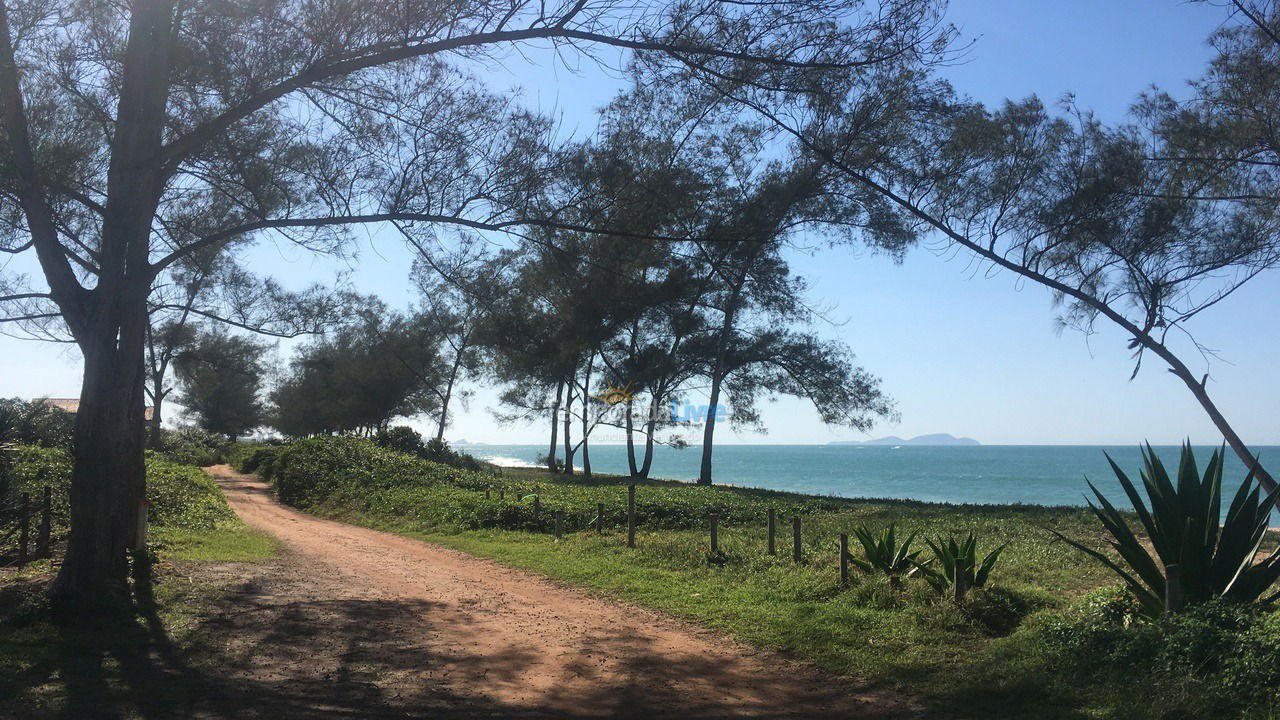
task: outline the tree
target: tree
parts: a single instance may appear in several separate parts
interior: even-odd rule
[[[799,89],[807,69],[874,62],[901,51],[897,31],[917,21],[910,1],[864,15],[855,4],[815,1],[756,4],[705,2],[619,6],[615,3],[396,3],[379,1],[195,3],[139,0],[126,6],[65,0],[5,0],[0,6],[0,192],[6,252],[35,254],[42,271],[41,285],[28,286],[6,279],[1,299],[14,310],[5,321],[55,320],[64,323],[85,359],[71,495],[72,529],[53,593],[61,603],[94,606],[117,601],[126,590],[126,553],[143,487],[143,366],[152,287],[175,263],[203,248],[241,246],[266,232],[320,251],[343,247],[348,226],[379,222],[456,223],[497,230],[521,226],[528,188],[537,185],[537,162],[548,125],[483,90],[460,67],[469,59],[493,58],[501,49],[542,39],[565,52],[600,44],[638,53],[660,53],[682,62],[777,66],[776,77]]]
[[[357,432],[370,435],[388,428],[392,420],[435,410],[439,387],[447,373],[436,350],[440,339],[433,324],[388,312],[380,303],[374,303],[355,321],[301,348],[291,362],[289,371],[270,396],[275,407],[273,425],[285,435],[297,437],[337,432]]]
[[[234,439],[263,424],[265,416],[260,395],[266,370],[265,353],[270,349],[267,345],[217,329],[198,333],[192,343],[174,359],[176,373],[182,392],[180,402],[199,427],[207,432],[225,435]]]
[[[1239,23],[1219,29],[1212,41],[1219,54],[1185,102],[1156,91],[1139,98],[1129,123],[1111,127],[1069,105],[1064,116],[1053,115],[1035,97],[992,109],[970,101],[930,76],[926,67],[900,73],[853,71],[842,82],[830,81],[801,108],[780,112],[770,91],[724,78],[703,78],[713,102],[730,102],[754,112],[845,178],[848,192],[870,193],[912,219],[915,233],[938,236],[982,261],[1048,288],[1064,309],[1061,324],[1091,333],[1099,320],[1113,324],[1129,336],[1137,373],[1146,354],[1155,355],[1190,391],[1234,451],[1268,491],[1277,485],[1208,394],[1209,373],[1194,371],[1186,352],[1210,356],[1192,337],[1189,322],[1280,261],[1280,194],[1275,117],[1280,69],[1280,14],[1274,4],[1232,3]]]

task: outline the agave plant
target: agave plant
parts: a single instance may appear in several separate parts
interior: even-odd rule
[[[991,571],[1007,543],[990,552],[979,562],[977,558],[976,537],[970,532],[964,540],[958,542],[954,536],[944,541],[940,538],[935,542],[926,538],[925,542],[933,553],[937,566],[929,567],[929,563],[916,565],[924,574],[927,581],[942,595],[950,593],[956,602],[962,601],[970,589],[985,586]]]
[[[1121,468],[1108,456],[1112,469],[1126,493],[1152,549],[1150,553],[1122,515],[1092,483],[1088,484],[1098,502],[1088,504],[1111,536],[1109,542],[1120,558],[1120,563],[1098,551],[1055,532],[1064,541],[1099,560],[1118,575],[1140,601],[1144,615],[1152,618],[1216,597],[1243,602],[1273,603],[1280,593],[1265,594],[1280,576],[1280,548],[1255,563],[1277,500],[1275,493],[1264,497],[1250,473],[1238,489],[1220,525],[1224,448],[1214,452],[1201,475],[1189,442],[1183,446],[1175,482],[1148,443],[1142,452],[1144,465],[1141,476],[1149,504]]]
[[[899,545],[897,541],[895,524],[890,524],[877,538],[865,525],[854,529],[854,535],[862,546],[864,558],[860,559],[850,556],[850,560],[856,567],[868,573],[879,571],[889,576],[891,581],[896,582],[904,575],[914,572],[918,566],[916,559],[923,550],[911,551],[912,544],[918,534],[914,530]]]

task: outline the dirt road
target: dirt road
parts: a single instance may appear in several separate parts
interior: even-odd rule
[[[245,658],[244,675],[286,690],[321,716],[456,717],[831,717],[886,718],[922,717],[919,708],[890,693],[871,691],[784,656],[748,647],[718,633],[692,627],[658,613],[564,588],[544,578],[435,545],[310,516],[277,503],[262,480],[220,467],[209,469],[247,524],[273,534],[283,542],[286,553],[262,576],[247,583],[236,602],[244,611],[229,613],[217,635],[233,639],[230,649]],[[297,713],[299,704],[284,705]]]

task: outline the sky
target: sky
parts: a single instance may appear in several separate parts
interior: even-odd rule
[[[1055,311],[1046,290],[924,246],[911,251],[901,264],[863,250],[845,248],[791,254],[792,268],[810,282],[810,301],[829,310],[820,334],[849,343],[862,366],[882,379],[884,390],[896,400],[902,421],[878,424],[870,433],[824,426],[805,402],[785,397],[762,405],[767,434],[719,432],[719,443],[823,443],[835,440],[944,432],[976,438],[985,444],[1172,444],[1187,438],[1210,445],[1222,440],[1188,390],[1150,357],[1136,380],[1128,380],[1133,366],[1124,335],[1101,324],[1093,336],[1055,329]],[[1176,92],[1200,72],[1211,55],[1205,39],[1224,18],[1224,10],[1208,4],[1158,0],[1078,0],[1068,3],[1033,0],[954,0],[947,17],[973,45],[962,61],[943,72],[959,90],[990,104],[1035,93],[1050,104],[1073,92],[1077,103],[1108,121],[1121,121],[1136,95],[1153,84]],[[1194,370],[1210,373],[1209,392],[1248,444],[1280,445],[1280,381],[1275,362],[1280,346],[1273,309],[1280,307],[1280,274],[1262,275],[1189,326],[1198,340],[1218,354],[1210,361],[1188,355]],[[486,72],[495,88],[521,87],[527,104],[558,117],[565,134],[589,133],[595,109],[606,103],[622,83],[588,66],[568,68],[535,51]],[[264,243],[250,252],[251,265],[296,286],[329,279],[348,269],[358,290],[380,294],[391,306],[404,307],[415,300],[406,275],[412,257],[397,239],[374,231],[354,264],[341,267],[293,248]],[[81,369],[73,348],[0,337],[0,397],[78,396]],[[546,424],[501,426],[492,417],[497,392],[474,385],[475,395],[465,410],[460,407],[446,436],[454,442],[544,443]],[[287,359],[291,344],[284,343],[278,355]]]

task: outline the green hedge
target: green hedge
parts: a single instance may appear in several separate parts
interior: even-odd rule
[[[204,473],[193,466],[177,463],[149,452],[146,459],[147,484],[146,496],[151,505],[148,517],[153,525],[193,530],[213,530],[220,524],[235,517],[217,485]],[[23,492],[30,496],[33,505],[39,505],[44,486],[51,489],[51,533],[56,541],[65,535],[69,521],[69,493],[72,464],[71,456],[64,449],[20,446],[9,451],[9,487],[0,499],[0,507],[11,509],[17,506]],[[9,539],[3,552],[15,547],[16,540]]]

